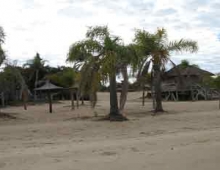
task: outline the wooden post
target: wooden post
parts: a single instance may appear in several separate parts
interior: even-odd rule
[[[76,94],[77,106],[77,110],[79,107],[79,92],[77,88]]]
[[[74,92],[71,88],[70,92],[71,102],[71,109],[74,110],[75,109],[74,98]]]
[[[39,71],[40,70],[36,70],[36,74],[35,83],[35,88],[37,88],[38,77]],[[34,94],[34,100],[36,103],[37,95],[37,91],[35,89]]]
[[[193,90],[191,86],[191,97],[192,101],[194,101]]]
[[[4,96],[4,92],[2,92],[1,95],[1,99],[2,107],[5,107],[5,101]]]
[[[84,95],[82,93],[81,98],[81,104],[84,105]]]
[[[143,85],[143,87],[142,100],[142,106],[146,105],[145,104],[145,89]]]
[[[52,102],[51,93],[49,89],[47,93],[48,94],[49,108],[49,112],[52,113]]]
[[[179,101],[178,91],[176,91],[176,100]]]

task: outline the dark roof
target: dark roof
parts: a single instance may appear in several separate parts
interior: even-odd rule
[[[209,76],[213,76],[214,74],[205,70],[199,68],[194,66],[182,67],[181,65],[177,65],[177,66],[171,69],[164,74],[168,77],[174,76],[178,76],[178,70],[181,74],[182,75],[193,75],[197,76],[201,75],[206,76],[204,75]]]
[[[48,81],[46,81],[46,82],[43,86],[33,89],[37,91],[42,90],[52,90],[63,89],[63,87],[60,87],[53,84]]]

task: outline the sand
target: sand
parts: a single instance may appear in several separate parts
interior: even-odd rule
[[[141,106],[141,100],[137,98],[142,93],[129,93],[125,113],[130,120],[126,122],[119,122],[97,121],[93,116],[95,111],[100,116],[108,113],[109,107],[108,93],[99,93],[99,101],[95,110],[90,109],[88,102],[77,110],[71,111],[70,106],[70,101],[61,101],[54,105],[54,113],[49,115],[47,104],[29,106],[27,111],[24,111],[22,107],[9,107],[0,111],[12,114],[18,118],[14,120],[4,119],[0,119],[0,169],[3,170],[104,170],[119,170],[123,169],[130,170],[178,170],[216,170],[220,169],[220,112],[218,108],[218,101],[180,102],[164,102],[164,107],[168,112],[163,115],[152,117],[149,112],[152,108],[152,103],[148,100],[145,106]]]

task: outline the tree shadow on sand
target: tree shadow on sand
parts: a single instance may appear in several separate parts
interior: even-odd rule
[[[0,119],[19,119],[11,113],[8,113],[0,112]]]

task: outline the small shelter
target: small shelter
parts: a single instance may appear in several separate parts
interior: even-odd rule
[[[198,100],[199,96],[200,97],[206,100],[208,98],[212,99],[213,96],[211,90],[207,87],[202,86],[204,78],[209,77],[215,75],[212,73],[194,66],[183,67],[182,65],[179,65],[175,67],[166,72],[165,73],[163,77],[162,86],[162,91],[163,95],[166,100],[179,100],[179,97],[186,99]]]
[[[33,89],[36,91],[43,91],[47,93],[49,104],[49,112],[52,113],[52,103],[51,92],[56,91],[54,90],[59,90],[63,89],[63,87],[57,86],[49,82],[51,81],[47,80],[45,84],[43,86]]]

